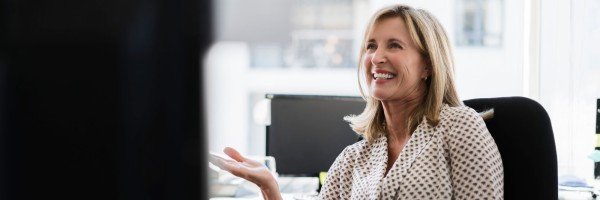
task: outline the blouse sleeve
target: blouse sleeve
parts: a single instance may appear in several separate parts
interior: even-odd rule
[[[346,147],[338,156],[328,171],[326,179],[323,185],[319,194],[318,199],[326,200],[335,199],[340,199],[342,190],[340,180],[345,173],[346,173],[344,169],[347,169],[346,165],[348,164],[346,160],[348,159],[347,156],[349,147]]]
[[[503,169],[501,157],[495,142],[488,130],[483,120],[475,110],[469,108],[459,111],[454,117],[448,140],[450,163],[451,167],[452,193],[453,199],[503,199]]]

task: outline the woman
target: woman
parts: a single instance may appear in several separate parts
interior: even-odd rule
[[[375,14],[367,27],[360,55],[359,74],[362,95],[368,104],[361,115],[345,117],[355,131],[366,139],[347,147],[337,158],[329,170],[327,179],[319,195],[319,199],[503,199],[503,172],[502,161],[496,145],[479,114],[472,109],[462,105],[454,88],[452,52],[445,31],[437,20],[426,11],[403,5],[397,5],[384,8]],[[281,199],[275,179],[262,164],[247,159],[231,148],[226,148],[224,152],[234,160],[211,156],[211,162],[219,167],[260,186],[265,199]],[[360,80],[366,82],[367,88],[364,92]]]

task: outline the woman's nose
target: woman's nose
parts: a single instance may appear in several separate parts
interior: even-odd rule
[[[372,57],[371,60],[372,63],[375,64],[380,64],[385,63],[387,58],[385,56],[382,52],[375,52]]]

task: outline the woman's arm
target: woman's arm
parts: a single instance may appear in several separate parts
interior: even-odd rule
[[[447,140],[450,154],[451,176],[453,192],[453,199],[503,199],[503,179],[504,177],[501,157],[497,147],[484,122],[477,112],[471,109],[467,109],[456,112],[456,117]]]
[[[226,159],[215,155],[210,155],[210,162],[215,165],[224,170],[229,172],[234,175],[247,180],[257,185],[261,190],[264,199],[269,200],[281,200],[282,198],[277,182],[273,176],[268,169],[264,165],[259,162],[243,157],[239,152],[232,148],[226,147],[223,152],[233,159],[233,160]]]

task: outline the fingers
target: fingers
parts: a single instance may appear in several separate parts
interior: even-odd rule
[[[241,178],[248,179],[248,169],[241,167],[239,162],[232,160],[225,159],[219,156],[211,154],[209,157],[209,161],[221,169]]]
[[[225,147],[227,148],[224,148],[223,152],[233,159],[239,162],[245,162],[246,160],[238,151],[230,147]]]
[[[229,156],[235,160],[226,159],[216,155],[210,153],[209,161],[218,167],[238,177],[245,179],[258,185],[263,185],[267,182],[264,181],[269,181],[274,178],[272,176],[264,165],[260,164],[259,162],[244,158],[239,152],[232,148],[227,147],[223,151]]]
[[[231,157],[233,159],[241,163],[245,163],[253,167],[260,166],[264,166],[264,164],[260,162],[250,159],[247,158],[241,155],[238,151],[233,148],[229,147],[227,147],[223,149],[224,153]]]
[[[228,164],[225,159],[213,154],[210,154],[209,157],[209,162],[224,170],[229,171],[228,169],[229,167],[227,166]]]
[[[245,168],[240,166],[241,163],[237,162],[237,161],[225,159],[219,156],[212,154],[209,157],[209,161],[221,169],[229,172],[237,176],[240,176],[244,174],[246,170]]]

